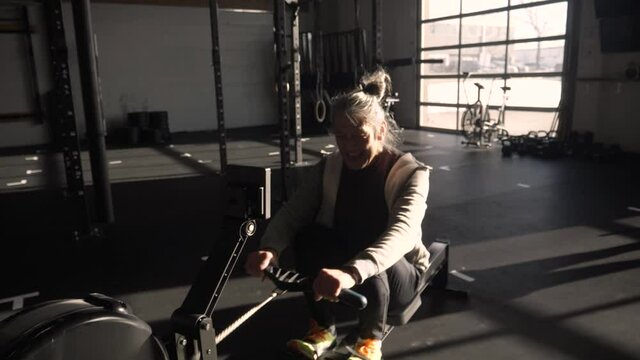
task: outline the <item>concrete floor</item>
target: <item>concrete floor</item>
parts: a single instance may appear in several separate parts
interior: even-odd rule
[[[468,291],[467,301],[436,290],[425,293],[424,304],[408,325],[395,329],[384,343],[384,359],[640,359],[640,271],[640,165],[637,160],[623,159],[614,163],[596,163],[583,159],[545,160],[527,157],[502,158],[499,148],[486,150],[462,147],[456,135],[406,130],[403,148],[433,167],[427,215],[423,224],[425,243],[444,238],[451,242],[450,287]],[[168,317],[181,301],[202,260],[220,236],[219,182],[215,174],[217,146],[198,142],[157,149],[140,148],[109,151],[109,159],[123,161],[110,166],[117,220],[108,245],[92,257],[53,253],[65,232],[55,227],[64,216],[53,177],[34,177],[27,183],[34,186],[17,192],[15,187],[0,189],[0,214],[6,221],[0,234],[6,245],[2,260],[4,277],[0,298],[36,291],[41,295],[27,300],[27,304],[54,298],[80,296],[90,291],[100,291],[129,302],[138,316],[149,322],[160,336],[168,335]],[[285,340],[305,330],[306,316],[301,296],[291,294],[276,299],[218,346],[221,359],[278,359]],[[272,285],[244,276],[238,268],[225,290],[213,318],[218,331],[271,293]],[[230,144],[230,162],[277,167],[278,155],[268,155],[278,150],[271,137],[255,140],[239,140]],[[27,155],[0,158],[0,177],[4,183],[15,182]],[[323,151],[333,151],[330,137],[313,137],[304,142],[306,157],[313,163]],[[338,327],[343,331],[354,322],[346,311]],[[252,239],[247,250],[258,245]],[[211,168],[209,173],[194,163]]]

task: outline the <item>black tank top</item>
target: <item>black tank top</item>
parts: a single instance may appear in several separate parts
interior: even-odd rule
[[[396,150],[385,148],[366,168],[358,170],[352,170],[343,165],[341,173],[334,214],[334,228],[338,235],[343,239],[348,256],[352,257],[372,244],[388,226],[388,209],[385,199],[384,188],[387,177],[391,169],[402,153]]]

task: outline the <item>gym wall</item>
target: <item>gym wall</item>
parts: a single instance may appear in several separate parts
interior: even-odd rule
[[[383,55],[385,61],[395,59],[417,57],[417,23],[418,19],[417,2],[413,0],[398,0],[396,1],[383,1],[382,17],[383,29]],[[417,108],[418,96],[416,79],[418,69],[416,65],[404,66],[391,70],[391,75],[393,79],[394,91],[399,92],[400,102],[395,105],[396,119],[401,126],[408,128],[416,128],[419,124]]]
[[[382,1],[383,60],[386,60],[416,56],[417,32],[417,2],[413,0],[396,0],[392,1]],[[398,92],[401,100],[395,107],[396,119],[400,126],[407,128],[415,128],[417,124],[417,110],[416,65],[397,68],[390,71],[393,82],[394,91]],[[322,4],[323,17],[322,26],[325,32],[345,31],[355,28],[355,19],[353,2],[341,0],[325,0]],[[369,51],[373,51],[373,43],[371,34],[373,34],[371,1],[360,1],[360,25],[367,30],[367,46]]]
[[[27,58],[24,35],[16,33],[1,33],[0,41],[0,112],[4,114],[11,113],[34,113],[34,105],[30,86],[31,74]],[[0,120],[0,146],[5,147],[39,144],[48,142],[49,136],[47,127],[37,120],[28,118],[24,119],[6,119]],[[41,13],[36,10],[40,7],[30,7],[29,21],[36,31],[32,36],[32,43],[35,54],[34,59],[36,65],[39,89],[41,93],[46,89],[50,88],[50,77],[49,64],[46,58],[41,55],[42,51],[47,51],[47,44],[43,41],[46,39],[40,31],[43,27]],[[14,18],[18,16],[18,12],[3,11],[3,16]],[[43,104],[45,99],[41,97]]]
[[[217,128],[211,53],[209,10],[205,7],[107,4],[92,4],[92,18],[97,40],[104,115],[109,130],[123,125],[128,111],[165,110],[169,112],[170,127],[172,132],[210,130]],[[224,9],[219,12],[219,24],[226,127],[231,128],[277,124],[277,105],[274,90],[274,74],[272,14],[263,12],[237,12]],[[2,147],[45,144],[49,142],[46,124],[40,124],[27,120],[0,123],[0,131],[3,135]],[[72,83],[79,133],[83,136],[85,131],[71,5],[65,2],[63,6]],[[34,37],[34,49],[38,70],[40,91],[43,95],[50,88],[48,56],[43,34],[39,33]],[[11,73],[6,83],[24,85],[25,69]],[[32,6],[32,20],[37,29],[42,29],[42,16],[37,14],[38,6]],[[10,110],[11,98],[1,97],[0,108]]]
[[[576,97],[574,110],[573,129],[580,131],[592,131],[595,135],[595,140],[609,144],[619,144],[626,151],[640,153],[640,116],[635,106],[640,96],[640,80],[630,80],[625,77],[625,70],[630,63],[640,64],[640,52],[605,53],[601,52],[601,44],[599,24],[595,11],[594,0],[587,0],[582,2],[580,19],[581,23],[576,91]]]

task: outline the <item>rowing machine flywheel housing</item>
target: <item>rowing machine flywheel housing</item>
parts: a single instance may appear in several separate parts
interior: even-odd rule
[[[92,294],[84,299],[62,300],[50,301],[19,311],[3,321],[0,327],[0,358],[6,360],[78,360],[82,359],[103,360],[123,359],[132,360],[168,360],[169,358],[164,348],[153,335],[148,324],[131,314],[125,303],[99,294]]]

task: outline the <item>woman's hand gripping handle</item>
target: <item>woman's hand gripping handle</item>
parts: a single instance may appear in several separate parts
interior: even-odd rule
[[[299,273],[292,271],[287,271],[274,266],[270,265],[265,268],[264,273],[279,289],[289,291],[313,292],[316,299],[326,298],[330,300],[335,299],[358,309],[364,309],[367,305],[367,299],[362,295],[348,288],[355,284],[355,280],[349,274],[336,269],[323,269],[313,281],[309,278],[301,276]],[[346,278],[337,279],[338,276],[342,276],[340,273],[351,279],[351,282]]]

